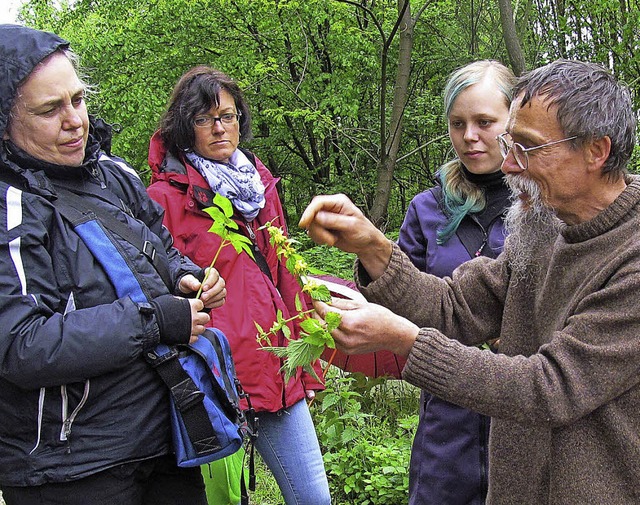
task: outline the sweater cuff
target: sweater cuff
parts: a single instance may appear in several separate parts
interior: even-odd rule
[[[415,286],[405,283],[406,278],[396,274],[415,268],[409,259],[402,251],[396,243],[393,243],[392,252],[388,266],[382,275],[377,279],[372,281],[370,277],[357,259],[354,267],[355,273],[355,280],[358,288],[367,300],[376,302],[389,307],[396,301],[400,299],[408,293],[414,292]]]
[[[415,342],[408,356],[406,364],[402,372],[402,378],[408,382],[442,398],[449,396],[450,390],[454,382],[454,378],[458,372],[459,362],[457,348],[463,345],[459,342],[449,339],[436,329],[432,328],[421,328]]]
[[[160,341],[168,345],[177,344],[185,344],[189,343],[191,332],[191,308],[188,300],[168,294],[154,299],[150,303],[154,309],[159,330],[160,337]]]

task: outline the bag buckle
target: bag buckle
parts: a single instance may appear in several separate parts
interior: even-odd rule
[[[155,262],[156,255],[156,251],[154,247],[149,240],[145,240],[144,245],[143,243],[142,251],[145,256],[150,259],[152,263]]]
[[[178,349],[173,346],[168,346],[164,344],[158,344],[155,348],[146,352],[144,356],[146,361],[154,368],[158,367],[167,361],[178,357],[179,353]]]

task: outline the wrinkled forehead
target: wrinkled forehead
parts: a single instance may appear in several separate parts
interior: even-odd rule
[[[71,60],[62,52],[56,52],[46,58],[36,66],[29,76],[18,87],[12,110],[14,113],[21,107],[29,108],[43,104],[58,102],[66,97],[74,96],[83,91],[85,86],[79,77]]]
[[[509,109],[509,114],[506,129],[509,133],[513,134],[519,131],[527,131],[533,129],[555,129],[560,127],[557,116],[557,107],[546,95],[536,94],[530,97],[528,101],[524,104],[524,93],[521,93],[515,97]]]

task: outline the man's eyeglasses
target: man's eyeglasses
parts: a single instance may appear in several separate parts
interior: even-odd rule
[[[502,133],[496,137],[503,159],[506,158],[510,150],[512,150],[516,161],[519,167],[523,170],[527,170],[529,162],[528,153],[532,151],[579,138],[578,135],[532,147],[526,148],[519,143],[510,141],[510,137],[508,133]]]
[[[212,127],[219,120],[223,125],[228,126],[234,125],[238,122],[239,118],[242,114],[239,112],[237,113],[227,113],[223,114],[218,117],[207,115],[196,116],[193,121],[194,125],[201,128]]]

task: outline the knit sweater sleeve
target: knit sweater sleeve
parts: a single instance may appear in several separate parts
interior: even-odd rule
[[[466,326],[453,324],[450,328],[422,328],[409,356],[403,372],[404,379],[444,399],[491,416],[523,423],[543,423],[555,427],[566,426],[604,409],[612,416],[623,418],[639,396],[637,354],[640,344],[640,300],[637,295],[640,285],[640,246],[627,239],[624,247],[612,248],[612,241],[602,238],[589,241],[590,251],[580,262],[575,261],[575,246],[558,241],[549,271],[563,272],[563,276],[547,276],[535,282],[522,282],[511,286],[502,314],[499,354],[489,353],[465,346],[447,337],[461,337],[457,332]],[[617,233],[621,238],[630,236],[631,224],[626,224]],[[462,277],[457,283],[467,284]],[[457,304],[453,311],[462,309]]]
[[[418,326],[435,328],[447,335],[469,345],[479,344],[498,337],[502,320],[501,315],[508,282],[508,271],[503,261],[480,257],[459,266],[454,272],[452,278],[447,277],[441,278],[419,271],[397,245],[393,243],[393,251],[388,268],[380,278],[372,282],[360,264],[356,261],[356,279],[359,288],[368,300],[382,305],[410,320]]]
[[[432,328],[421,329],[403,370],[403,379],[446,400],[491,416],[523,423],[545,423],[556,427],[570,425],[602,408],[612,411],[614,416],[625,416],[625,405],[638,396],[637,350],[640,346],[639,302],[635,301],[637,290],[625,290],[622,284],[639,283],[628,277],[596,294],[591,295],[575,313],[570,316],[563,328],[545,334],[544,330],[538,335],[527,333],[519,337],[529,339],[533,347],[543,335],[549,340],[530,355],[517,354],[510,355],[483,352],[476,348],[464,346]],[[636,305],[635,311],[611,310],[611,303],[615,297],[616,304],[625,307]],[[503,336],[509,346],[517,336],[513,328]]]

